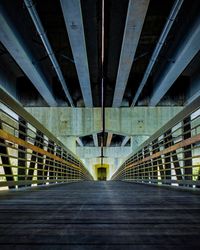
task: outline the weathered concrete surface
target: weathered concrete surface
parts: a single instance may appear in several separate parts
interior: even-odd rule
[[[67,136],[82,136],[90,134],[99,132],[101,129],[101,108],[75,108],[61,107],[57,108],[51,107],[30,107],[25,109],[30,113],[36,118],[56,136],[58,137]]]
[[[143,136],[132,136],[131,139],[131,144],[132,152],[136,150],[139,146],[149,138],[150,137],[145,135]]]
[[[132,153],[132,147],[104,147],[104,156],[107,157],[119,158],[123,157],[123,158],[128,156],[128,155]],[[101,147],[77,147],[76,154],[81,158],[88,158],[99,157],[101,154]]]
[[[69,136],[82,136],[100,132],[101,130],[101,108],[80,108],[58,107],[33,107],[29,107],[25,109],[30,113],[36,118],[56,136],[58,137]],[[106,108],[105,113],[106,116],[105,121],[105,128],[107,132],[125,135],[147,135],[147,136],[151,135],[156,131],[180,111],[182,110],[182,107],[135,107],[133,108]]]
[[[151,135],[155,132],[174,116],[183,109],[181,107],[137,107],[133,108],[107,108],[105,112],[106,114],[106,131],[109,132],[126,135]]]
[[[72,136],[63,136],[61,137],[57,137],[63,144],[75,154],[76,154],[76,137]]]

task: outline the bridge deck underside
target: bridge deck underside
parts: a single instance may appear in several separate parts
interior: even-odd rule
[[[111,181],[107,182],[87,182],[56,185],[25,190],[17,191],[4,191],[0,193],[0,249],[93,249],[142,249],[146,250],[167,249],[200,249],[200,194],[195,192],[179,191],[145,185]]]

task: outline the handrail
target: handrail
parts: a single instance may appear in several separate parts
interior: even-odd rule
[[[180,112],[147,140],[135,151],[130,155],[126,159],[116,172],[113,175],[111,179],[116,180],[132,181],[136,182],[182,186],[186,186],[190,188],[196,188],[200,187],[200,97],[199,97]]]
[[[0,189],[14,188],[18,188],[36,185],[78,181],[94,179],[77,156],[74,154],[67,148],[52,134],[41,124],[24,109],[21,105],[2,89],[0,87],[0,102],[1,100],[0,109]]]

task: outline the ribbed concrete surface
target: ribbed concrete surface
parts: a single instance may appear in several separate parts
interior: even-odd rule
[[[178,191],[136,184],[117,182],[85,182],[81,183],[66,184],[37,189],[15,192],[0,192],[0,249],[91,249],[126,249],[136,250],[187,249],[200,249],[200,194],[182,191]]]

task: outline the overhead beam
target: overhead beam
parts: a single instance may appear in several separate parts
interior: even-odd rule
[[[17,63],[22,70],[27,76],[38,91],[50,107],[51,106],[57,106],[57,103],[53,95],[50,87],[43,73],[39,67],[38,68],[38,64],[33,64],[33,61],[36,61],[29,48],[28,48],[26,43],[25,43],[20,35],[15,28],[13,24],[10,20],[7,14],[4,10],[1,4],[0,5],[0,40],[11,55]]]
[[[79,146],[83,147],[84,146],[82,140],[78,137],[77,136],[76,140],[79,145]]]
[[[125,146],[128,141],[129,141],[130,137],[131,136],[126,136],[123,140],[121,145],[122,147]]]
[[[144,74],[143,78],[135,95],[133,99],[131,106],[135,106],[136,103],[147,81],[154,65],[161,50],[170,30],[182,5],[183,1],[184,0],[176,0],[173,6],[169,16],[163,30],[155,48],[148,65]]]
[[[82,140],[78,137],[77,136],[76,140],[81,148],[82,147],[84,146]]]
[[[122,45],[120,57],[118,70],[115,90],[114,93],[113,102],[112,106],[115,107],[120,107],[124,94],[129,76],[132,65],[134,60],[135,54],[142,29],[149,3],[149,0],[129,0],[129,2],[126,20],[125,28],[124,32]]]
[[[95,147],[98,147],[98,139],[97,134],[94,133],[93,135],[93,139]]]
[[[111,143],[113,134],[112,133],[108,133],[107,137],[106,146],[107,147],[109,147]]]
[[[175,61],[168,64],[165,70],[155,86],[155,90],[150,99],[149,105],[152,106],[156,106],[162,98],[170,88],[180,75],[186,67],[191,61],[198,52],[200,49],[200,16],[198,16],[196,20],[188,32],[186,36],[181,42],[174,55]]]
[[[55,71],[62,86],[64,92],[71,106],[74,107],[73,101],[68,90],[67,85],[64,78],[61,70],[54,53],[47,37],[40,19],[36,9],[32,1],[33,0],[24,0],[24,2],[30,15],[38,33],[43,43],[47,53],[51,61]]]
[[[84,30],[83,23],[82,15],[81,4],[80,0],[60,0],[61,5],[66,26],[73,55],[74,60],[76,68],[81,89],[84,101],[86,107],[92,107],[93,105],[92,95],[91,88],[88,63],[86,47]]]
[[[6,71],[4,67],[3,69],[0,65],[0,88],[2,88],[11,95],[11,96],[19,101],[19,97],[17,93],[16,84],[16,79],[14,75],[9,72]]]

